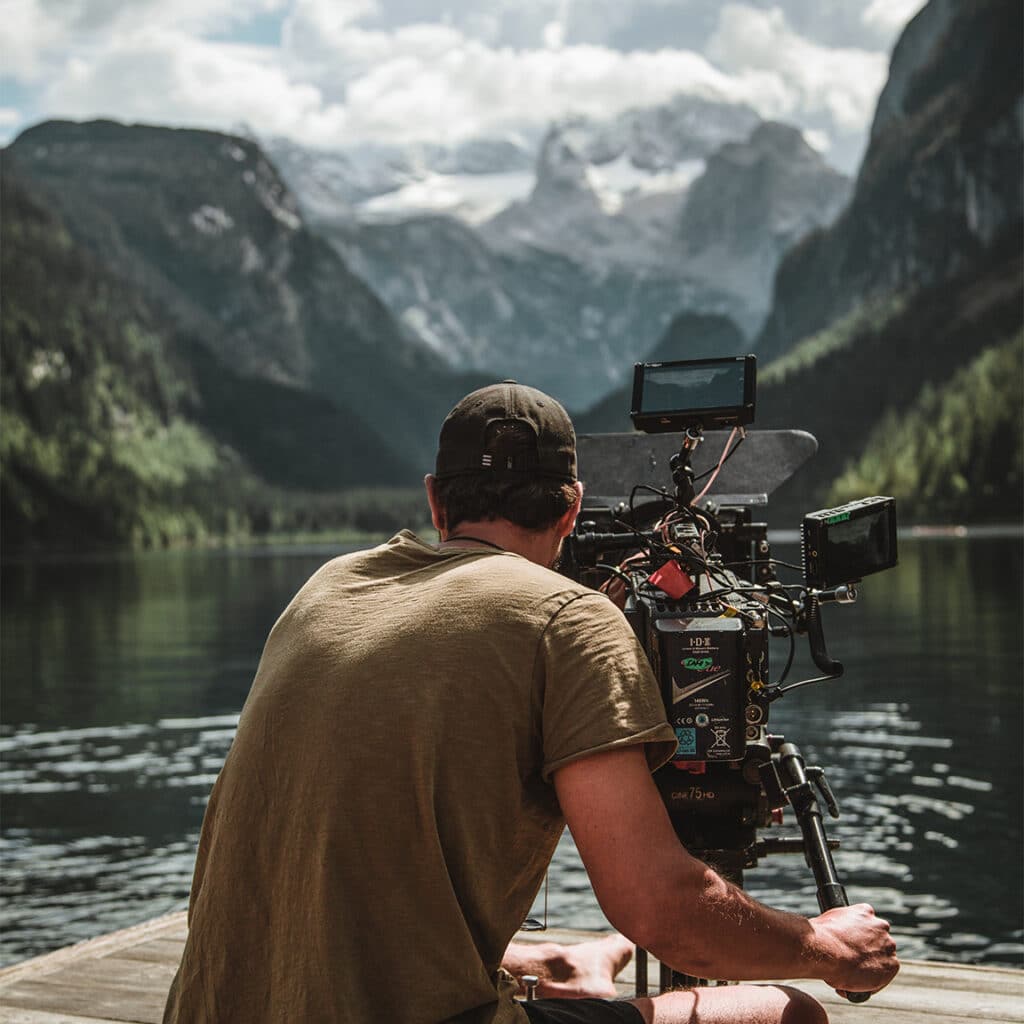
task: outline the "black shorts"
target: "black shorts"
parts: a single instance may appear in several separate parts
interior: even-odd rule
[[[643,1024],[643,1018],[638,1009],[630,1002],[596,999],[542,999],[520,1004],[526,1011],[532,1024]]]

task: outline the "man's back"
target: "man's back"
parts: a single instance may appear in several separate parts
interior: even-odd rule
[[[476,550],[439,551],[404,533],[385,546],[330,562],[300,591],[271,633],[228,760],[212,795],[200,845],[190,913],[190,937],[166,1021],[235,1020],[440,1021],[466,1013],[465,1020],[520,1020],[509,996],[495,1002],[495,976],[505,946],[527,912],[564,825],[549,777],[559,764],[607,746],[671,737],[649,671],[620,614],[607,600],[515,555]]]

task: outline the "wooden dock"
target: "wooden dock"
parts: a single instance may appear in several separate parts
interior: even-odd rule
[[[4,1024],[159,1024],[168,987],[178,964],[187,931],[185,912],[179,912],[0,969],[0,1021]],[[894,983],[867,1003],[856,1007],[839,998],[821,982],[797,982],[796,986],[814,994],[827,1006],[833,1024],[966,1024],[979,1021],[1024,1024],[1024,971],[917,961],[906,962]],[[521,933],[520,940],[574,942],[593,937],[592,933],[552,929],[543,933]],[[618,979],[624,996],[633,993],[632,963]],[[656,985],[656,967],[652,962],[651,984]]]

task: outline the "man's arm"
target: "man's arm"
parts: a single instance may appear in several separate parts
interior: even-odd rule
[[[888,925],[865,904],[833,910],[811,920],[764,906],[690,855],[677,839],[640,745],[584,757],[559,769],[553,777],[558,798],[597,897],[609,921],[624,934],[675,969],[695,976],[739,981],[784,978],[818,978],[843,991],[876,991],[892,979],[899,967]]]

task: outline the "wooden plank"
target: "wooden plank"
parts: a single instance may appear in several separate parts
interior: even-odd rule
[[[185,913],[179,912],[0,970],[0,1024],[110,1024],[160,1024],[168,986],[178,965],[187,930]],[[865,1005],[848,1004],[820,982],[797,981],[794,986],[812,993],[827,1006],[832,1024],[975,1024],[981,1020],[994,1024],[1024,1024],[1024,972],[1012,969],[908,960],[893,984]],[[539,933],[519,933],[518,941],[572,943],[594,938],[598,933],[566,929],[553,929]],[[635,966],[631,962],[616,984],[621,995],[632,995]],[[650,992],[657,990],[657,963],[652,956],[649,967]]]
[[[901,986],[912,987],[934,987],[946,990],[961,990],[974,993],[981,985],[986,991],[1024,998],[1024,971],[1007,968],[989,967],[929,961],[904,961],[898,977]]]
[[[180,961],[183,949],[183,940],[175,938],[158,938],[145,941],[137,946],[118,949],[104,955],[103,959],[114,958],[121,960],[129,959],[159,963],[173,964],[175,968]]]
[[[918,1010],[909,1011],[886,1009],[882,1011],[871,1008],[871,1002],[858,1006],[845,1003],[843,1007],[830,1003],[826,1005],[830,1024],[909,1024],[977,1024],[979,1017],[965,1017],[943,1013],[935,1015]],[[987,1024],[1017,1024],[1020,1018],[990,1018],[983,1018]]]
[[[25,981],[3,994],[3,1006],[35,1010],[44,1010],[79,1015],[127,1024],[161,1024],[170,978],[165,985],[149,989],[97,988],[91,984],[70,982],[54,985],[42,979]]]
[[[10,1007],[0,1007],[0,1024],[110,1024],[109,1019],[103,1020],[98,1018],[48,1011],[44,1011]]]
[[[150,938],[175,938],[183,945],[187,932],[186,912],[181,911],[146,921],[134,926],[88,940],[33,958],[0,969],[0,996],[11,986],[21,980],[49,974],[61,969],[65,966],[98,958],[125,948],[131,948]]]
[[[154,963],[106,956],[73,961],[52,972],[22,979],[4,989],[0,997],[3,1005],[27,1009],[58,1011],[102,1019],[160,1024],[167,993],[176,968],[176,962]]]
[[[943,1024],[947,1021],[980,1021],[1018,1024],[1024,1020],[1024,1004],[1019,996],[994,994],[980,987],[972,991],[904,986],[901,981],[902,971],[885,990],[873,995],[866,1004],[852,1004],[839,997],[822,982],[799,982],[795,986],[813,995],[826,1006],[833,1024],[864,1022],[866,1014],[871,1020],[879,1018],[890,1024],[905,1020]]]

